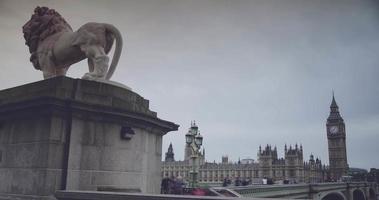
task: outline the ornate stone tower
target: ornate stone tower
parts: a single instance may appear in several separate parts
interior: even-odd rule
[[[288,150],[286,144],[285,147],[285,178],[290,181],[294,183],[304,182],[304,175],[303,170],[304,172],[303,159],[303,150],[302,145],[300,145],[300,149],[297,143],[293,149],[291,144]]]
[[[168,150],[165,155],[165,162],[173,162],[175,161],[174,157],[173,146],[172,148],[172,143],[170,143]]]
[[[329,165],[331,178],[335,181],[339,179],[343,176],[347,174],[348,168],[346,149],[346,136],[345,125],[344,121],[339,112],[338,107],[333,94],[333,98],[330,107],[330,113],[326,123],[328,143],[329,161]]]
[[[273,178],[273,164],[276,159],[277,161],[277,152],[276,148],[274,149],[272,149],[271,145],[269,145],[267,144],[263,151],[261,146],[259,146],[258,156],[259,166],[259,177],[262,178]]]

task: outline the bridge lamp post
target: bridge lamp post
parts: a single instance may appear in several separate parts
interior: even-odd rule
[[[197,161],[199,157],[200,153],[200,148],[202,144],[203,140],[203,138],[200,134],[200,132],[195,133],[193,134],[189,132],[185,135],[186,139],[186,143],[190,146],[192,151],[191,150],[192,169],[190,172],[191,181],[190,182],[190,187],[194,188],[197,186],[197,182],[198,170]]]

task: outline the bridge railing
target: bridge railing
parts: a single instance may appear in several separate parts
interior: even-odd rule
[[[200,196],[180,195],[142,194],[144,193],[130,193],[108,192],[84,191],[57,191],[55,195],[58,200],[117,200],[121,199],[136,200],[195,200],[199,199],[210,200],[241,200],[254,200],[283,199],[294,199],[292,198],[301,199],[314,198],[314,194],[336,190],[345,190],[351,188],[368,188],[366,187],[374,188],[376,194],[378,194],[378,184],[374,183],[360,182],[352,182],[350,183],[331,183],[309,184],[283,185],[277,185],[263,186],[261,185],[223,188],[221,187],[213,189],[217,190],[224,189],[231,190],[241,195],[241,198],[237,197]]]
[[[298,195],[302,198],[306,198],[309,191],[309,184],[297,184],[295,185],[260,185],[248,186],[229,188],[231,189],[245,197],[273,197],[277,198],[278,197],[289,196]]]
[[[233,187],[229,187],[229,189],[233,190],[242,196],[247,197],[299,197],[301,198],[312,197],[312,193],[313,194],[326,191],[339,190],[345,190],[348,188],[366,188],[364,187],[378,188],[377,183],[359,182],[351,182],[347,183],[343,182],[336,183],[328,183],[306,184],[272,185],[256,185]]]
[[[108,192],[86,191],[57,191],[54,196],[59,200],[119,200],[123,199],[134,200],[201,200],[237,200],[235,199],[242,200],[274,200],[269,198],[247,198],[225,197],[203,196],[176,195],[171,195],[153,194],[131,193]],[[281,198],[279,200],[286,200]],[[277,200],[279,199],[277,198],[274,199]]]

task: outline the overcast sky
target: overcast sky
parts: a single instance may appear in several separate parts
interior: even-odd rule
[[[113,79],[126,85],[150,101],[151,109],[157,112],[161,119],[172,121],[180,125],[179,131],[164,135],[163,154],[172,141],[176,160],[184,159],[184,136],[190,125],[191,120],[196,120],[204,140],[207,160],[219,162],[222,155],[228,155],[231,160],[237,161],[239,157],[256,159],[259,145],[272,144],[279,148],[279,156],[283,156],[284,144],[303,144],[305,160],[312,153],[328,164],[326,128],[325,124],[329,111],[333,90],[342,115],[346,123],[348,163],[352,167],[369,168],[379,166],[379,2],[372,0],[259,0],[180,0],[90,1],[78,0],[66,1],[0,0],[0,56],[2,71],[0,75],[0,90],[43,79],[42,73],[34,69],[29,61],[29,53],[22,34],[22,26],[30,17],[36,5],[54,8],[68,21],[75,30],[88,21],[112,23],[121,30],[125,41],[123,53]],[[80,78],[87,70],[86,62],[82,62],[71,67],[68,76]]]

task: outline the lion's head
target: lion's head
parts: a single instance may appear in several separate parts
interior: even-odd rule
[[[38,62],[36,54],[35,54],[37,50],[39,42],[56,33],[63,31],[72,31],[71,27],[64,19],[60,14],[53,9],[49,9],[48,7],[39,7],[39,6],[35,8],[34,13],[31,18],[23,27],[23,32],[25,40],[25,44],[29,46],[29,52],[32,54],[30,60],[33,64],[36,69],[40,69]]]

